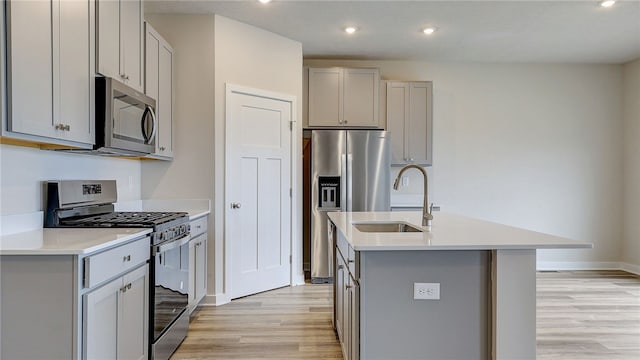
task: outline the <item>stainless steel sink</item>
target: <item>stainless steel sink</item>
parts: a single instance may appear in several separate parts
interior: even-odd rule
[[[372,222],[370,223],[355,223],[353,224],[359,231],[364,232],[382,233],[391,232],[423,232],[424,230],[405,223],[397,222]]]

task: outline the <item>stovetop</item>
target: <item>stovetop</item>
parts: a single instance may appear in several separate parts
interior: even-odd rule
[[[156,228],[165,225],[175,226],[175,225],[188,222],[188,214],[185,212],[112,212],[104,214],[82,217],[69,218],[60,220],[60,226],[69,227],[83,227],[87,228],[96,227],[127,227]]]

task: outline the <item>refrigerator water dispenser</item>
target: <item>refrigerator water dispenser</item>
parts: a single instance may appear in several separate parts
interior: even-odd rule
[[[318,204],[318,208],[325,209],[340,209],[340,176],[319,176],[318,179],[319,200]]]

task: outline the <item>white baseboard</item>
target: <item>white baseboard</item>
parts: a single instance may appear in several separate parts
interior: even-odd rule
[[[199,306],[218,306],[223,305],[230,302],[231,300],[227,294],[223,293],[222,294],[210,295],[206,295],[204,299],[200,302]]]
[[[621,262],[556,262],[538,261],[536,267],[538,271],[587,270],[623,270],[640,276],[640,266]]]
[[[627,263],[621,262],[621,269],[634,274],[639,275],[640,275],[640,265],[636,265]]]
[[[304,273],[302,273],[294,276],[292,286],[304,285],[305,283]]]

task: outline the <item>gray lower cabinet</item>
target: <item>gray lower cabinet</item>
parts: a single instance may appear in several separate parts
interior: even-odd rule
[[[189,244],[189,286],[188,309],[191,314],[194,311],[199,303],[206,296],[207,286],[207,216],[191,221],[191,234],[192,238]]]
[[[335,243],[334,327],[340,340],[344,360],[433,359],[490,359],[490,310],[491,306],[490,281],[490,251],[354,251],[343,234],[330,224],[329,233]],[[413,296],[414,283],[440,283],[440,300],[416,300]]]
[[[2,313],[0,320],[0,358],[5,359],[148,359],[148,306],[149,282],[148,277],[149,237],[145,236],[122,245],[93,254],[81,255],[0,255],[0,280],[2,287],[0,298]]]
[[[334,288],[335,292],[334,301],[335,301],[334,308],[335,321],[334,326],[340,340],[343,356],[345,360],[354,360],[359,359],[360,338],[359,309],[360,302],[359,293],[359,284],[356,273],[359,266],[359,262],[356,254],[341,235],[338,235],[336,244],[335,255],[335,274]]]
[[[149,287],[148,280],[148,266],[146,264],[83,296],[83,335],[84,339],[83,354],[83,359],[131,359],[142,360],[147,358],[148,298]]]

